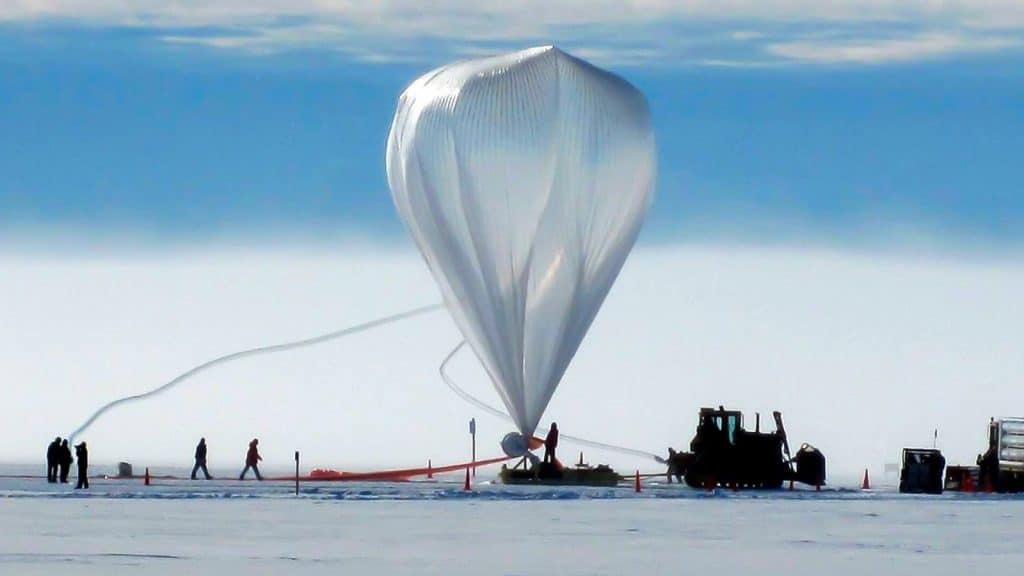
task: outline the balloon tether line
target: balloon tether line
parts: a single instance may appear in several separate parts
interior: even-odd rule
[[[259,347],[236,352],[219,357],[199,365],[179,375],[170,381],[147,392],[119,398],[100,407],[84,422],[68,436],[70,442],[86,430],[108,411],[120,405],[142,400],[159,395],[210,368],[242,358],[285,351],[318,344],[441,309],[445,304],[438,303],[409,310],[310,338],[284,343]],[[447,355],[441,364],[439,370],[442,379],[453,392],[465,401],[492,415],[511,421],[511,417],[505,412],[487,404],[472,396],[455,383],[447,373],[447,365],[466,344],[464,339]],[[561,433],[561,438],[576,444],[626,454],[663,461],[659,456],[648,452],[585,439]]]
[[[322,343],[335,339],[441,309],[445,306],[439,303],[409,310],[310,338],[291,342],[254,348],[228,354],[203,363],[181,374],[170,381],[147,392],[121,398],[105,404],[95,412],[67,438],[72,440],[89,428],[93,423],[108,411],[122,404],[143,400],[163,393],[206,370],[218,365],[246,357],[285,351],[293,349]]]
[[[467,402],[486,412],[506,420],[512,421],[511,415],[474,397],[459,386],[450,376],[447,372],[447,365],[465,345],[466,341],[464,340],[457,344],[441,363],[439,370],[441,377],[448,387],[458,396]],[[598,449],[647,458],[652,458],[660,463],[664,463],[664,459],[656,454],[644,451],[591,440],[560,433],[560,438],[576,444]]]

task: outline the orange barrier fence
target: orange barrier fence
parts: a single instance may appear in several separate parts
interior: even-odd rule
[[[351,472],[315,469],[307,476],[300,476],[299,480],[306,481],[404,481],[419,476],[458,471],[465,469],[478,467],[505,462],[514,458],[506,456],[438,467],[426,467],[390,470],[361,472]],[[295,480],[295,476],[281,476],[267,479],[280,481]]]
[[[437,467],[430,466],[426,467],[377,471],[351,472],[315,469],[308,474],[299,476],[299,481],[405,481],[415,477],[457,471],[505,462],[514,458],[503,456],[494,458]],[[122,476],[98,474],[90,474],[90,478],[113,480],[145,480],[145,475]],[[20,474],[0,475],[4,479],[45,479],[44,475]],[[171,475],[150,474],[149,479],[154,480],[189,480],[190,478]],[[264,477],[266,481],[295,481],[295,475]],[[233,477],[229,476],[220,479],[238,481]],[[245,479],[255,481],[255,477]]]

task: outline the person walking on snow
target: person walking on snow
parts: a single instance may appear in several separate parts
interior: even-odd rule
[[[258,462],[262,460],[257,448],[258,443],[258,439],[254,439],[250,442],[246,458],[246,464],[238,479],[243,480],[250,467],[253,470],[258,480],[262,481],[262,477],[258,468]]]
[[[197,472],[201,469],[207,481],[213,478],[208,471],[207,466],[207,448],[205,438],[201,438],[195,450],[195,464],[191,474],[191,479],[195,480],[197,476]]]
[[[558,438],[559,434],[557,424],[553,422],[545,439],[544,444],[545,449],[544,456],[544,463],[550,462],[554,463],[556,459],[555,453],[558,442]]]

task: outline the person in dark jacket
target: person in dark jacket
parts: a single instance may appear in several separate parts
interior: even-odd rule
[[[61,444],[58,451],[58,458],[60,482],[67,484],[71,464],[73,463],[73,459],[69,444],[68,439],[64,439]]]
[[[683,477],[691,455],[684,453],[677,452],[674,448],[669,447],[668,452],[669,456],[665,461],[667,465],[667,483],[671,485],[673,476],[676,480],[676,482],[681,484],[683,481]]]
[[[191,479],[196,480],[197,472],[201,469],[207,481],[212,478],[207,468],[207,446],[204,438],[201,438],[195,450],[195,464],[191,474]]]
[[[558,442],[558,438],[559,434],[557,424],[553,422],[545,439],[544,444],[545,449],[543,462],[547,463],[548,462],[555,462],[556,458],[555,454]]]
[[[88,489],[89,485],[87,476],[88,462],[88,453],[86,444],[84,441],[75,446],[75,455],[77,459],[78,479],[76,489]]]
[[[258,480],[262,481],[262,477],[258,468],[258,462],[262,460],[262,459],[258,452],[258,439],[253,439],[249,444],[249,446],[246,457],[246,463],[245,467],[240,475],[239,479],[242,480],[250,468],[253,470]]]
[[[49,483],[53,483],[57,482],[59,457],[58,454],[61,441],[61,437],[56,437],[55,440],[48,445],[46,456],[47,466],[47,478]]]

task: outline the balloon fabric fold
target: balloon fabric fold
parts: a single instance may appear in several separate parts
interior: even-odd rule
[[[437,282],[452,317],[484,367],[521,433],[530,437],[634,244],[653,194],[656,164],[655,144],[647,103],[642,94],[625,80],[552,47],[539,47],[496,57],[455,63],[437,69],[415,80],[401,95],[387,143],[386,168],[394,204]]]

